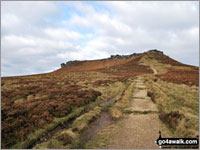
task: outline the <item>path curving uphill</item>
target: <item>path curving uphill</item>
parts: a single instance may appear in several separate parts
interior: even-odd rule
[[[157,70],[153,67],[150,68],[153,70],[155,76],[157,74]]]

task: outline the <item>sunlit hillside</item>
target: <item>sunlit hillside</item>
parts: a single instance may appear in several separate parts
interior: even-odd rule
[[[157,50],[151,50],[144,53],[125,55],[115,55],[101,60],[79,61],[70,62],[62,65],[62,67],[53,72],[35,75],[24,76],[6,77],[1,77],[1,129],[2,137],[1,141],[2,148],[17,148],[24,149],[28,148],[49,149],[90,148],[129,148],[131,147],[115,146],[120,141],[117,135],[123,131],[119,130],[129,124],[126,120],[129,116],[135,121],[135,116],[140,115],[146,117],[150,117],[154,116],[161,125],[163,130],[163,136],[178,137],[192,137],[197,138],[199,135],[199,97],[198,89],[199,85],[199,68],[194,66],[187,65],[177,61]],[[139,101],[137,104],[138,97],[146,100],[143,102]],[[158,136],[157,129],[153,135]],[[153,143],[152,145],[148,148],[154,148]],[[142,134],[136,137],[142,138]],[[144,124],[149,124],[146,120]],[[143,95],[146,91],[147,95]],[[151,105],[152,109],[147,105]],[[136,95],[141,92],[141,95]],[[134,131],[134,128],[129,129]],[[134,139],[134,136],[129,138]],[[142,106],[146,107],[144,110]],[[123,146],[123,139],[121,143]]]

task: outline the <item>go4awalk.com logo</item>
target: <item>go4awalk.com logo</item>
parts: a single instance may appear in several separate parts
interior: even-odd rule
[[[183,146],[185,147],[190,146],[188,147],[193,146],[198,147],[199,143],[198,139],[196,138],[162,138],[161,133],[161,131],[159,131],[159,138],[155,141],[156,145],[157,143],[160,149],[161,148],[164,146],[164,147],[179,146]]]

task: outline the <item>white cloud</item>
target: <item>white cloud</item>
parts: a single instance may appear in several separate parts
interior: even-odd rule
[[[1,24],[3,29],[7,29],[8,31],[13,29],[13,25],[14,23],[16,27],[17,26],[21,25],[21,21],[20,20],[16,15],[12,14],[6,14],[2,16],[3,20],[2,18],[2,24]]]
[[[72,48],[75,46],[72,43],[63,41],[62,40],[60,41],[48,39],[41,38],[37,37],[25,36],[25,37],[13,35],[9,35],[2,38],[3,48],[8,49],[17,49],[15,50],[26,47],[33,48],[35,48],[35,51],[40,51],[36,49],[39,48],[44,48],[44,51],[45,53],[50,51],[50,49],[60,49],[60,50],[68,48]],[[7,52],[5,51],[4,51],[5,53]]]
[[[56,40],[78,40],[82,38],[83,36],[81,34],[74,31],[70,31],[66,29],[52,28],[48,28],[44,29],[45,34],[51,38],[55,39]]]
[[[75,25],[81,27],[91,27],[91,23],[90,20],[87,19],[76,14],[73,14],[73,15],[70,19],[69,21],[63,21],[62,23],[66,25],[66,24],[70,24],[71,26]]]
[[[25,21],[32,23],[37,23],[41,21],[45,21],[43,17],[55,17],[59,15],[59,8],[55,5],[56,4],[52,2],[38,1],[39,2],[30,1],[20,2],[22,1],[17,1],[15,2],[2,2],[2,9],[3,15],[6,14],[14,14],[17,16],[18,16]]]
[[[157,28],[166,29],[177,29],[186,28],[190,26],[198,25],[198,23],[196,19],[198,19],[198,10],[194,8],[199,5],[197,3],[189,2],[166,2],[168,1],[160,2],[151,1],[149,2],[117,2],[111,1],[113,2],[106,2],[107,6],[114,11],[117,16],[118,19],[131,25],[135,27],[139,26],[144,28],[159,29]]]
[[[112,54],[128,54],[138,52],[143,52],[150,49],[156,48],[162,50],[168,55],[184,63],[198,65],[198,42],[199,33],[198,2],[151,2],[107,1],[105,2],[17,2],[2,2],[2,40],[2,69],[3,75],[15,75],[45,72],[59,67],[60,63],[72,60],[98,59],[107,57]]]

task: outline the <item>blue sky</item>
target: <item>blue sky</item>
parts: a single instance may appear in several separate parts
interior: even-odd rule
[[[198,66],[199,64],[199,7],[198,2],[176,1],[161,2],[157,1],[145,2],[139,1],[102,1],[69,2],[65,1],[61,2],[44,1],[20,2],[7,2],[3,1],[1,7],[1,29],[2,33],[1,38],[2,47],[1,48],[1,72],[2,76],[7,76],[22,75],[48,72],[58,69],[61,63],[71,60],[82,60],[106,58],[114,54],[125,54],[138,53],[153,49],[157,49],[162,51],[167,55],[179,61],[184,63]]]

